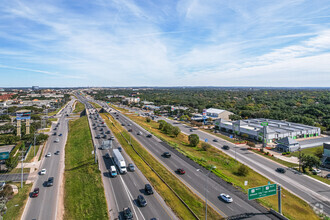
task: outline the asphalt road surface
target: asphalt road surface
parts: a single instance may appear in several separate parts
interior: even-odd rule
[[[122,212],[124,208],[128,207],[132,210],[134,218],[144,220],[153,218],[164,219],[177,219],[177,218],[170,208],[165,204],[163,197],[162,199],[156,191],[153,195],[146,195],[144,188],[145,184],[149,183],[137,167],[135,167],[134,173],[129,171],[125,174],[120,174],[116,166],[118,176],[113,178],[109,173],[110,166],[114,164],[111,150],[120,147],[120,145],[115,138],[112,142],[112,149],[105,149],[105,150],[100,149],[102,142],[109,139],[114,134],[109,129],[95,110],[83,97],[78,96],[85,104],[89,110],[87,111],[93,138],[94,144],[96,144],[98,161],[101,172],[103,176],[103,183],[104,183],[106,199],[110,205],[110,218],[116,218],[123,219],[123,214]],[[138,195],[143,195],[147,202],[148,203],[146,207],[140,207],[137,202]],[[126,164],[133,163],[127,154],[122,150],[122,154],[125,160]],[[97,138],[95,137],[101,133],[106,135],[106,138]],[[110,158],[106,157],[106,153],[110,156]],[[111,132],[107,135],[107,131]]]
[[[225,185],[220,184],[212,179],[208,179],[207,190],[206,190],[206,170],[202,172],[181,157],[173,153],[172,154],[171,158],[165,158],[161,155],[169,150],[162,141],[154,137],[149,138],[147,137],[148,132],[123,115],[118,112],[115,115],[112,109],[111,114],[128,129],[132,129],[131,133],[147,150],[175,175],[185,184],[190,188],[200,197],[204,200],[206,196],[206,191],[207,191],[208,204],[222,216],[232,218],[244,216],[245,219],[267,219],[271,218],[275,219],[277,218],[270,214],[263,208],[258,209],[248,201],[243,199],[239,196],[236,196],[236,193],[240,193],[233,187],[227,184]],[[219,198],[220,193],[230,194],[234,202],[229,204]],[[182,175],[177,174],[176,171],[179,168],[183,168],[186,172],[186,174]],[[98,102],[98,104],[104,105],[104,103]],[[138,135],[138,131],[143,134]]]
[[[22,219],[31,220],[31,219],[40,220],[46,219],[49,220],[53,220],[57,219],[56,215],[57,211],[58,194],[59,190],[59,178],[61,174],[60,169],[60,165],[64,163],[64,157],[63,153],[66,142],[68,131],[68,120],[66,116],[65,112],[70,113],[72,109],[73,100],[71,100],[68,105],[64,108],[63,114],[59,115],[59,121],[60,125],[56,126],[54,122],[51,128],[52,133],[56,132],[56,135],[51,135],[48,140],[44,150],[40,170],[44,168],[46,169],[46,175],[39,175],[33,186],[32,190],[37,187],[39,188],[39,196],[35,198],[29,197],[27,204],[23,213]],[[46,187],[45,184],[49,177],[54,177],[54,184],[50,187]],[[51,157],[44,157],[49,152],[51,153]],[[58,155],[53,154],[57,151],[59,151]],[[57,138],[59,141],[57,144],[55,141]],[[58,135],[63,134],[60,136]]]

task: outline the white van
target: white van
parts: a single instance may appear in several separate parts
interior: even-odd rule
[[[116,166],[111,166],[110,169],[110,173],[112,177],[116,177],[117,175],[117,171],[115,167]]]

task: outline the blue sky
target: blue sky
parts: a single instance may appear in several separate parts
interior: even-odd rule
[[[126,0],[65,0],[61,1],[35,0],[20,1],[12,0],[3,0],[0,9],[0,87],[21,86],[132,86],[274,86],[330,86],[330,0],[180,0],[138,0],[134,1]]]

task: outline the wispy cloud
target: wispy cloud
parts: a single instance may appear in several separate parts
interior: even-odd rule
[[[45,76],[41,79],[37,78],[35,83],[46,83],[47,77],[52,77],[52,82],[61,85],[61,78],[74,78],[72,85],[118,86],[141,85],[206,85],[211,82],[215,85],[257,85],[253,77],[258,77],[258,84],[280,81],[279,76],[285,83],[288,75],[296,76],[299,70],[303,80],[311,74],[319,75],[319,86],[327,84],[325,74],[330,72],[325,58],[330,54],[330,24],[327,20],[330,9],[328,4],[321,2],[315,4],[299,0],[290,1],[284,0],[273,2],[256,1],[247,3],[246,1],[214,1],[186,0],[174,2],[164,0],[156,3],[143,1],[73,1],[63,2],[7,0],[0,9],[0,75],[6,74],[6,69],[18,75],[25,71]],[[277,74],[285,69],[286,75]],[[317,62],[317,68],[310,62]]]

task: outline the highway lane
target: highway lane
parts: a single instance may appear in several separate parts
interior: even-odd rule
[[[37,187],[40,189],[39,196],[35,198],[29,197],[28,201],[23,213],[22,219],[28,219],[26,220],[35,219],[57,219],[56,215],[57,211],[57,207],[60,175],[64,175],[60,171],[60,161],[64,162],[63,157],[64,157],[63,153],[65,146],[67,137],[68,129],[68,120],[64,113],[59,116],[58,122],[61,124],[54,130],[57,124],[53,123],[51,127],[52,133],[56,132],[57,134],[49,137],[43,153],[43,157],[39,171],[44,168],[47,170],[46,175],[39,175],[33,185],[33,189]],[[51,187],[45,187],[44,185],[48,178],[49,177],[54,177],[54,185]],[[67,106],[63,109],[69,113],[74,100],[71,100]],[[51,153],[51,157],[44,157],[49,152]],[[53,154],[57,151],[60,151],[59,155]],[[60,140],[57,144],[55,141],[57,138]],[[60,133],[63,136],[59,136]]]
[[[145,195],[144,188],[145,184],[149,182],[147,180],[143,175],[140,170],[135,167],[135,172],[128,172],[127,174],[119,175],[114,178],[110,178],[109,172],[110,166],[114,164],[112,157],[112,149],[106,150],[97,149],[97,154],[99,161],[99,166],[103,177],[106,197],[111,207],[110,215],[116,218],[118,217],[123,219],[122,210],[126,207],[130,207],[135,219],[150,219],[156,217],[160,219],[177,219],[177,218],[170,208],[165,204],[164,199],[163,200],[156,191],[153,195]],[[105,138],[95,139],[96,136],[101,133],[100,128],[102,128],[105,134],[108,130],[112,134],[106,134],[108,138],[113,135],[107,126],[102,124],[102,121],[98,113],[96,113],[88,116],[92,129],[91,129],[94,142],[97,146],[101,146],[102,142]],[[136,200],[138,195],[142,194],[144,196],[148,204],[146,207],[139,207]],[[122,154],[125,158],[126,164],[133,163],[127,154],[126,154],[123,149]],[[120,145],[115,138],[112,144],[112,148],[118,148]],[[90,110],[88,112],[96,111],[87,101],[83,100]],[[107,152],[111,158],[106,158]],[[98,129],[94,129],[95,126]]]
[[[193,132],[190,132],[191,127],[165,118],[160,118],[180,128],[183,133],[189,134],[193,133],[197,134],[200,138],[202,140],[208,139],[208,143],[209,143],[226,153],[232,157],[247,165],[256,171],[267,177],[273,181],[281,185],[309,203],[313,206],[320,207],[322,204],[324,213],[330,214],[330,186],[324,183],[285,167],[269,159],[267,159],[261,156],[248,151],[245,147],[240,147],[236,145],[223,140],[215,136],[205,132],[198,130],[193,129]],[[284,175],[275,171],[279,167],[284,167],[287,171]],[[228,150],[223,150],[222,147],[223,145],[227,145],[231,148]],[[214,138],[218,140],[218,142],[213,142]]]
[[[174,154],[173,153],[171,158],[165,158],[161,156],[164,152],[169,150],[167,149],[162,141],[155,137],[149,138],[145,136],[149,133],[121,114],[118,118],[119,122],[125,125],[126,129],[132,129],[131,134],[156,158],[175,175],[198,195],[204,200],[205,192],[206,177],[205,179],[206,169],[203,174],[194,167],[181,158]],[[225,217],[232,217],[243,214],[250,215],[246,218],[255,219],[266,219],[271,215],[264,214],[250,204],[231,192],[236,191],[231,185],[231,190],[223,186],[211,179],[208,180],[208,196],[209,204],[221,215]],[[228,204],[219,199],[219,196],[221,192],[230,194],[233,197],[234,203]],[[183,175],[179,175],[175,173],[177,168],[184,168],[187,173]],[[142,135],[137,135],[138,131],[142,132]],[[113,110],[111,114],[116,118]]]

